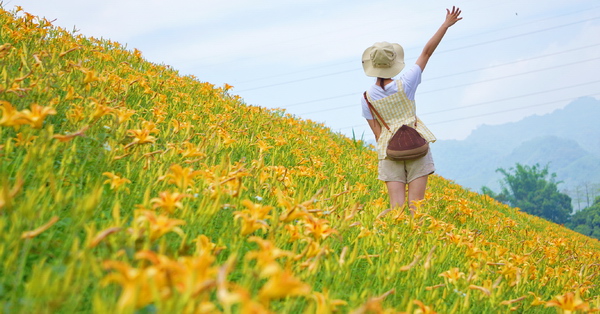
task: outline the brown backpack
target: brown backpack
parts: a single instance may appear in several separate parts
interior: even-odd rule
[[[417,120],[415,116],[415,128],[413,128],[407,125],[403,125],[394,133],[387,146],[386,153],[388,159],[400,161],[416,159],[426,155],[429,149],[429,144],[420,134],[416,129],[417,125]],[[392,131],[374,107],[369,101],[365,91],[364,96],[371,111],[377,116],[378,120],[390,132]]]

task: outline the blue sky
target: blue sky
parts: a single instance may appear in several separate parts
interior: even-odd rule
[[[372,141],[373,137],[361,115],[359,102],[361,94],[374,80],[363,75],[360,58],[365,48],[378,41],[398,42],[405,48],[406,64],[414,63],[425,44],[443,22],[446,8],[455,5],[462,9],[464,19],[451,28],[428,64],[416,95],[418,114],[439,139],[463,139],[479,125],[513,122],[531,115],[542,115],[563,107],[576,98],[586,96],[600,97],[600,4],[597,0],[465,1],[340,1],[310,0],[294,1],[209,0],[197,1],[115,0],[93,1],[55,0],[6,0],[3,7],[9,10],[20,4],[26,12],[55,20],[54,24],[70,30],[76,27],[82,35],[111,39],[141,50],[148,61],[170,65],[184,74],[193,74],[201,80],[220,85],[227,83],[234,86],[233,93],[241,95],[246,103],[272,108],[283,108],[299,117],[325,123],[334,131]]]

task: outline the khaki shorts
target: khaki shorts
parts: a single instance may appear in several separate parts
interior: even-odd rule
[[[408,183],[420,177],[432,174],[435,172],[435,167],[430,149],[425,156],[414,160],[402,161],[395,161],[387,159],[379,160],[378,179],[384,181],[393,181],[397,182]]]

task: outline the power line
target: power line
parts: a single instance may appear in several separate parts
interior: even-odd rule
[[[432,123],[428,123],[428,125],[434,125],[452,122],[464,120],[486,116],[504,113],[510,112],[542,106],[553,104],[566,101],[575,100],[572,98],[568,98],[566,99],[565,99],[533,105],[522,107],[516,108],[500,111],[489,113],[472,116],[460,118],[449,120],[441,121]],[[582,97],[589,97],[596,96],[600,95],[600,93],[595,93],[597,94],[592,94],[584,96]]]
[[[282,44],[292,43],[298,41],[308,39],[313,37],[309,35],[300,37],[292,38],[278,42],[279,45],[282,46]],[[364,25],[373,24],[378,24],[380,25],[388,21],[395,21],[398,19],[378,20],[380,19],[362,24]],[[321,34],[331,34],[340,33],[347,28],[343,27],[336,30],[332,30],[324,32],[321,32]],[[201,58],[201,60],[206,59],[213,59],[217,57],[222,57],[222,55],[215,55],[213,56],[208,56]],[[279,54],[285,50],[281,50],[270,54],[271,55],[275,54]],[[492,5],[482,8],[486,9],[490,7],[496,6],[498,5]],[[432,12],[435,10],[425,10],[421,12]],[[230,53],[226,56],[233,56],[237,53]],[[250,59],[253,57],[246,57],[245,59]],[[470,0],[469,2],[474,2],[474,0]],[[221,62],[220,65],[225,62]]]
[[[467,108],[471,108],[489,104],[499,102],[521,98],[536,95],[568,89],[589,85],[597,83],[600,83],[600,79],[595,81],[593,81],[574,85],[546,90],[527,94],[500,99],[498,100],[488,101],[481,103],[464,106],[456,108],[447,109],[420,114],[419,116],[424,116],[441,113],[464,109]]]
[[[546,28],[530,32],[506,37],[498,39],[481,42],[474,44],[455,48],[442,51],[437,54],[450,52],[478,46],[493,43],[497,43],[497,42],[506,40],[525,36],[542,32],[555,29],[574,25],[595,20],[600,18],[600,16],[574,22]]]
[[[534,57],[522,59],[516,61],[500,64],[472,70],[445,75],[431,78],[428,78],[427,81],[429,81],[459,75],[490,69],[504,66],[523,62],[530,61],[537,59],[544,58],[561,54],[575,51],[579,51],[583,49],[591,48],[596,46],[600,46],[600,43],[590,45],[566,50],[554,53],[542,55]]]
[[[477,84],[484,83],[519,76],[539,72],[545,71],[562,67],[593,61],[600,59],[600,56],[595,58],[587,59],[565,64],[534,70],[529,71],[500,77],[485,80],[477,81],[477,82],[458,85],[427,91],[424,91],[419,94],[424,94],[436,92],[449,89]]]
[[[449,89],[468,86],[483,83],[514,77],[538,72],[549,70],[572,65],[582,63],[593,61],[600,59],[600,57],[596,57],[598,58],[593,58],[555,66],[514,74],[509,75],[485,80],[477,81],[477,82],[458,85],[451,86],[428,91],[420,92],[419,95],[436,92]],[[358,106],[355,104],[351,105],[346,105],[338,107],[325,109],[299,114],[300,115],[306,115],[336,110]],[[555,90],[559,90],[563,89],[576,87],[581,85],[585,85],[597,82],[599,81],[593,81],[595,82],[581,84],[568,87],[564,87],[556,88],[544,92],[550,92]],[[538,92],[520,96],[521,97],[538,94],[543,92]],[[431,113],[422,114],[425,115],[433,114],[439,112],[431,112]],[[511,97],[505,100],[516,98],[517,97]],[[358,95],[354,93],[350,95]],[[495,100],[490,102],[496,102]],[[284,109],[289,107],[283,107]]]
[[[571,101],[575,100],[576,98],[600,96],[600,93],[594,93],[596,94],[591,94],[574,98],[572,97],[564,99],[533,105],[516,108],[488,113],[472,116],[442,121],[430,123],[427,123],[427,125],[433,125],[464,120],[481,117],[510,112],[542,106],[558,103],[558,102]],[[362,126],[366,126],[366,123],[356,125],[338,128],[338,130],[348,129]]]
[[[467,71],[441,76],[426,79],[429,81],[468,73],[486,70],[493,68],[495,68],[523,62],[557,55],[565,53],[574,51],[578,51],[596,46],[600,46],[600,42],[596,44],[594,44],[582,47],[575,48],[554,53],[539,56],[496,65],[485,67]],[[289,105],[281,107],[283,108],[290,108],[299,105],[317,102],[334,99],[357,95],[357,92],[351,93],[329,97],[312,100],[296,103]],[[354,105],[350,105],[345,107],[350,107]]]
[[[498,39],[486,41],[464,46],[443,50],[436,52],[436,55],[474,47],[507,40],[525,36],[559,28],[570,26],[598,19],[600,19],[600,16],[587,19],[560,25],[520,34],[510,36]],[[238,91],[237,92],[242,92],[249,91],[283,85],[293,83],[329,76],[356,71],[360,68],[354,68],[352,69],[331,73],[295,80],[261,86]]]
[[[450,41],[455,41],[460,40],[471,37],[479,36],[508,29],[519,27],[530,24],[536,23],[547,20],[579,13],[591,10],[600,7],[600,6],[594,6],[575,11],[549,17],[539,19],[510,26],[480,33],[456,38],[452,39],[447,39],[446,42]],[[246,83],[246,82],[262,80],[278,77],[310,71],[311,70],[302,70],[300,71],[291,72],[265,77],[257,78],[250,80],[243,81],[237,83]],[[296,38],[284,41],[286,43],[292,42],[308,38],[310,37],[304,37]],[[346,61],[344,62],[337,63],[334,65],[338,65],[345,64],[354,62],[356,61]],[[497,5],[493,5],[478,9],[478,10],[485,9],[492,7]],[[202,59],[211,59],[217,56],[209,56]],[[339,30],[327,32],[330,33],[336,33],[344,29]],[[411,47],[406,50],[417,49],[419,47]],[[381,24],[383,21],[378,21],[375,23]],[[328,67],[327,66],[319,66],[318,68]],[[247,57],[244,59],[249,59],[253,57]],[[234,56],[234,53],[229,54]],[[275,52],[278,54],[280,52]]]
[[[238,91],[239,92],[251,91],[254,90],[266,88],[282,85],[299,82],[303,81],[312,80],[318,78],[326,77],[354,71],[357,71],[357,69],[350,69],[352,70],[348,70],[332,73],[306,78],[289,81],[278,83],[247,89]]]

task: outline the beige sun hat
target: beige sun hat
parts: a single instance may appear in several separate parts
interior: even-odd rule
[[[365,74],[371,77],[392,78],[401,72],[405,65],[404,60],[404,52],[402,47],[398,43],[378,42],[365,50],[362,56],[362,63]]]

